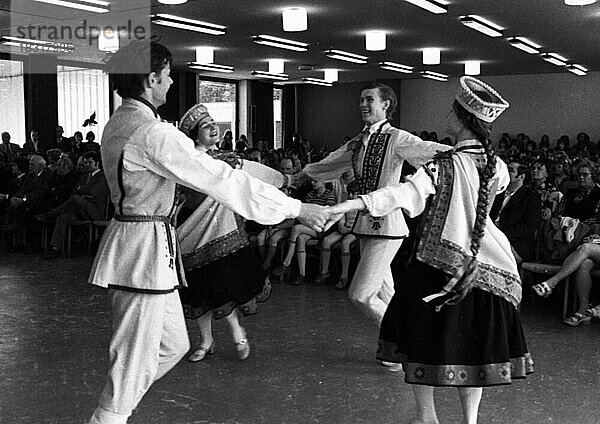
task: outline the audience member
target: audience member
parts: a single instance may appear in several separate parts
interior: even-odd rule
[[[60,256],[63,248],[67,225],[71,222],[78,220],[97,220],[104,219],[106,209],[109,195],[108,185],[104,174],[100,167],[100,152],[87,152],[83,157],[88,172],[82,177],[73,193],[66,202],[46,213],[39,216],[38,219],[43,221],[51,219],[57,219],[50,244],[50,249],[48,253],[45,257],[49,260]]]
[[[83,147],[83,152],[87,153],[88,152],[95,151],[99,152],[100,150],[100,144],[95,142],[95,134],[91,131],[89,131],[86,135],[86,142],[82,143]]]
[[[517,162],[508,163],[510,182],[505,192],[497,196],[490,212],[490,217],[494,220],[498,227],[507,237],[510,242],[517,263],[534,258],[535,252],[535,241],[534,234],[539,225],[541,217],[541,206],[540,195],[524,184],[527,168]]]
[[[57,162],[55,183],[51,189],[51,196],[52,208],[65,203],[73,193],[78,183],[79,178],[79,174],[74,170],[74,166],[71,160],[67,157],[63,157]]]
[[[600,186],[597,184],[598,180],[598,166],[587,159],[583,159],[579,164],[576,174],[578,177],[578,187],[567,191],[564,196],[559,209],[559,215],[574,218],[584,221],[597,216],[600,199]]]

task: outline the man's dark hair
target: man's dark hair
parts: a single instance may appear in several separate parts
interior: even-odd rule
[[[136,40],[116,52],[106,64],[106,70],[113,88],[122,98],[129,98],[141,95],[145,88],[145,81],[150,73],[156,73],[158,76],[168,64],[172,66],[172,54],[167,48],[160,44],[144,40]],[[132,73],[127,71],[134,71],[148,69],[148,73]]]
[[[389,100],[390,103],[388,108],[386,111],[386,119],[391,120],[395,111],[397,104],[397,98],[394,90],[390,87],[382,83],[374,81],[365,85],[361,90],[361,92],[365,90],[378,89],[381,100],[384,101]]]
[[[25,157],[17,157],[15,160],[15,164],[20,172],[23,173],[28,173],[29,167],[29,162],[27,158]]]
[[[98,165],[100,168],[101,166],[101,157],[100,153],[94,150],[92,151],[87,152],[83,155],[83,159],[90,159],[90,158],[95,161]]]

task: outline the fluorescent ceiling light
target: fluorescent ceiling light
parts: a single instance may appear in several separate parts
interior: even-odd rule
[[[464,71],[465,75],[479,75],[480,73],[480,61],[465,61],[464,66]]]
[[[576,64],[570,64],[566,66],[566,67],[568,71],[580,76],[584,76],[588,74],[587,73],[588,69],[580,65]]]
[[[290,40],[271,36],[267,35],[254,35],[252,38],[255,43],[264,45],[296,51],[308,51],[308,44],[306,43]]]
[[[99,13],[106,13],[110,11],[110,3],[106,1],[98,0],[34,0],[34,1],[66,7]]]
[[[500,37],[503,35],[502,28],[495,24],[485,19],[475,15],[468,15],[460,18],[460,22],[464,25],[480,32],[491,37]]]
[[[282,13],[283,29],[286,32],[293,32],[306,31],[308,28],[307,18],[307,14],[306,9],[297,7],[292,7],[283,9]]]
[[[541,56],[543,60],[558,66],[565,66],[567,63],[567,59],[562,56],[555,53],[543,53]]]
[[[333,86],[333,83],[329,81],[324,80],[315,78],[305,77],[306,78],[302,78],[302,81],[308,84],[324,86],[330,87]]]
[[[330,58],[361,64],[367,64],[368,57],[335,49],[331,49],[324,51],[325,55]]]
[[[440,49],[438,48],[424,48],[423,51],[423,64],[428,65],[436,65],[440,64]]]
[[[251,75],[257,76],[263,78],[279,80],[289,80],[289,76],[287,74],[279,73],[278,74],[262,71],[252,71]]]
[[[226,27],[224,26],[214,24],[168,14],[156,14],[151,16],[151,22],[155,24],[187,30],[215,35],[222,35],[226,34]]]
[[[540,53],[538,49],[542,47],[541,46],[524,37],[513,37],[507,40],[512,46],[519,49],[531,54],[538,54]]]
[[[371,51],[382,51],[386,49],[386,33],[383,31],[368,31],[365,36],[365,46],[366,50]]]
[[[0,39],[0,43],[7,45],[21,48],[21,50],[27,53],[46,53],[50,52],[63,53],[71,53],[75,50],[73,44],[50,41],[31,39],[9,36],[2,36]]]
[[[284,74],[284,60],[282,59],[269,59],[269,73],[276,74]]]
[[[447,13],[448,9],[446,5],[440,1],[428,0],[404,0],[410,3],[420,7],[433,13],[438,14]]]
[[[580,6],[592,4],[596,2],[596,0],[566,0],[564,1],[565,5],[574,6]]]
[[[410,66],[400,64],[392,62],[389,62],[385,61],[387,62],[380,62],[378,66],[382,69],[398,72],[405,73],[413,73],[414,68]]]
[[[330,82],[334,82],[338,81],[339,71],[338,69],[323,69],[324,73],[324,80]]]
[[[230,73],[234,71],[234,67],[232,66],[218,64],[212,63],[206,63],[188,62],[187,67],[191,69],[198,70],[226,73]]]
[[[420,73],[422,77],[426,78],[445,82],[448,81],[448,75],[443,74],[430,71],[421,71]]]
[[[109,52],[113,53],[119,50],[119,36],[118,32],[109,27],[101,30],[98,35],[98,48],[100,51]]]
[[[177,5],[186,3],[189,0],[158,0],[158,2],[162,4],[173,5]]]

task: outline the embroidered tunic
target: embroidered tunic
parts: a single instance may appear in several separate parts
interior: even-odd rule
[[[338,178],[347,171],[353,171],[359,187],[360,194],[365,194],[386,186],[399,184],[403,164],[406,159],[410,164],[418,168],[433,157],[437,152],[448,150],[449,146],[423,140],[403,130],[395,128],[386,121],[382,121],[368,127],[368,132],[360,134],[319,162],[304,166],[304,172],[311,178],[321,181],[328,181]],[[377,216],[367,213],[359,213],[353,231],[358,235],[392,238],[402,238],[409,234],[402,211],[398,209],[384,216]]]
[[[301,203],[286,196],[276,188],[250,177],[244,171],[233,169],[225,162],[211,158],[207,153],[196,151],[192,140],[170,124],[162,122],[151,107],[135,99],[125,99],[112,116],[104,131],[101,148],[105,172],[117,216],[169,217],[173,210],[176,183],[204,193],[242,216],[267,225],[277,223],[287,218],[294,218],[299,214]],[[181,282],[174,261],[177,252],[174,227],[161,221],[127,222],[113,219],[106,230],[92,267],[89,282],[97,286],[119,288],[132,291],[163,293],[173,291]]]
[[[471,254],[469,248],[472,230],[475,220],[479,182],[477,167],[485,164],[485,158],[482,147],[474,139],[458,143],[455,147],[456,152],[446,162],[435,160],[422,167],[405,183],[383,188],[367,195],[360,195],[372,216],[381,216],[402,208],[411,218],[429,210],[417,252],[417,259],[452,275],[456,275],[463,263],[463,259]],[[507,238],[493,223],[488,215],[480,249],[477,259],[479,264],[475,287],[487,291],[504,298],[516,307],[521,299],[521,286],[516,264]],[[505,191],[509,181],[508,171],[503,161],[497,157],[496,173],[490,184],[498,192]],[[427,200],[433,196],[431,205],[427,208]],[[448,179],[448,171],[454,172],[452,179]],[[452,169],[439,169],[441,165]]]

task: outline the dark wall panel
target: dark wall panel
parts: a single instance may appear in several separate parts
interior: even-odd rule
[[[57,79],[56,71],[58,62],[54,56],[42,55],[31,55],[28,61],[24,62],[25,70],[24,86],[26,97],[25,109],[26,111],[26,131],[28,139],[31,130],[36,129],[40,131],[41,138],[45,141],[50,141],[55,135],[55,129],[58,124],[58,108]]]

